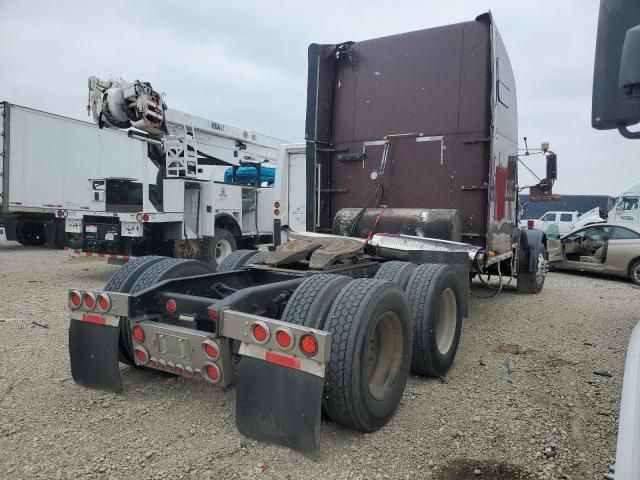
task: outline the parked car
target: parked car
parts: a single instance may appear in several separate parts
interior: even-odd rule
[[[551,234],[558,227],[554,225],[550,227],[547,233],[547,241],[548,259],[551,266],[560,269],[583,271],[630,277],[635,284],[640,285],[640,225],[618,225],[607,223],[584,226],[561,237]]]
[[[558,229],[560,235],[564,235],[570,232],[573,225],[579,216],[578,212],[560,211],[548,211],[543,216],[538,219],[525,219],[520,222],[529,229],[536,229],[546,232],[550,225],[557,225]]]

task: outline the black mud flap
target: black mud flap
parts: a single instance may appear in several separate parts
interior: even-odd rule
[[[271,442],[291,448],[314,460],[318,459],[320,451],[321,404],[324,381],[321,377],[243,355],[239,365],[236,383],[236,424],[239,431],[246,436],[260,441]]]
[[[119,366],[118,353],[119,327],[95,324],[78,320],[71,320],[69,331],[69,349],[72,377],[79,384],[85,386],[116,393],[121,393],[123,389]]]

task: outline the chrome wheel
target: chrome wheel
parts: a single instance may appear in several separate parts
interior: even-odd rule
[[[454,291],[450,288],[446,288],[442,293],[439,300],[438,317],[435,334],[436,338],[436,342],[439,352],[444,355],[448,353],[453,343],[455,337],[457,318],[457,305]]]

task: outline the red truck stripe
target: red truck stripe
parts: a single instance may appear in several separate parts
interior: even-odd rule
[[[299,359],[286,356],[271,352],[266,352],[263,360],[273,363],[288,367],[294,369],[300,369],[300,363],[301,363]]]

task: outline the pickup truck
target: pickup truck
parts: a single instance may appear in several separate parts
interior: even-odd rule
[[[528,229],[536,229],[545,232],[551,224],[558,225],[558,229],[561,236],[570,232],[579,215],[579,212],[559,211],[548,211],[543,216],[538,219],[532,219],[522,220],[522,223],[527,226]]]

